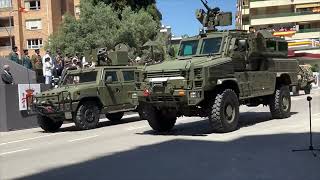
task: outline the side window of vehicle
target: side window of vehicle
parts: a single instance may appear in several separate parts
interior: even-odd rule
[[[108,76],[111,76],[112,78],[112,82],[117,82],[118,81],[117,72],[115,71],[107,71],[105,74],[105,78],[106,80]]]
[[[134,71],[123,71],[122,74],[123,72],[123,77],[124,81],[134,81]]]

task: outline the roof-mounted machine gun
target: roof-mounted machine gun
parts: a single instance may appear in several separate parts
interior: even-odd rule
[[[232,13],[230,12],[221,12],[219,7],[211,8],[209,6],[207,1],[205,0],[201,0],[207,11],[206,11],[203,9],[197,9],[196,12],[196,17],[203,26],[203,27],[207,29],[207,31],[214,31],[218,30],[215,28],[218,26],[227,26],[232,25]]]

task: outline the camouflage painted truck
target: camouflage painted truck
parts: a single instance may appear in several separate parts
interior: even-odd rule
[[[316,79],[313,74],[311,67],[311,65],[299,65],[298,68],[298,82],[297,86],[293,86],[292,89],[293,95],[299,96],[298,95],[300,90],[304,90],[305,94],[310,94],[311,92],[312,87],[312,83],[315,83],[316,81]]]
[[[174,60],[169,60],[160,64],[147,66],[143,74],[144,79],[139,89],[133,97],[133,103],[139,104],[143,111],[151,127],[156,131],[162,132],[171,130],[175,125],[177,117],[188,116],[193,116],[208,117],[211,126],[213,131],[223,133],[233,131],[238,128],[239,114],[239,105],[255,106],[264,105],[269,106],[273,118],[286,118],[290,116],[291,100],[289,87],[297,83],[297,60],[287,58],[287,52],[288,46],[286,41],[280,38],[274,37],[267,31],[250,32],[235,30],[218,32],[214,26],[231,24],[231,13],[223,13],[219,11],[219,8],[211,9],[207,7],[209,11],[197,10],[197,17],[207,28],[206,32],[194,37],[183,39],[180,45],[179,57]]]
[[[118,46],[118,50],[111,52],[102,51],[99,55],[100,62],[104,62],[108,61],[112,63],[107,66],[99,66],[92,68],[77,70],[69,70],[60,83],[58,88],[43,92],[35,97],[33,102],[32,111],[38,115],[38,123],[41,128],[46,131],[51,132],[57,131],[62,125],[64,121],[69,121],[74,122],[77,128],[81,130],[96,128],[99,121],[100,114],[104,114],[111,121],[120,121],[126,111],[138,111],[137,106],[132,104],[128,92],[135,90],[135,81],[141,71],[135,66],[128,66],[128,55],[127,50],[124,50]]]

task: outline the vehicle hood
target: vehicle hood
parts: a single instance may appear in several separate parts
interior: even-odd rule
[[[83,84],[85,85],[80,85],[64,86],[60,87],[46,91],[42,92],[41,95],[42,96],[58,95],[59,93],[63,92],[67,93],[70,92],[71,94],[77,91],[81,91],[81,89],[88,88],[93,88],[97,85],[95,84]]]
[[[185,70],[190,69],[190,67],[195,66],[200,66],[206,63],[215,63],[219,64],[219,59],[221,59],[221,56],[214,56],[209,57],[203,56],[205,57],[196,57],[182,58],[174,60],[164,61],[163,63],[154,65],[147,66],[146,69],[147,72],[168,71]]]

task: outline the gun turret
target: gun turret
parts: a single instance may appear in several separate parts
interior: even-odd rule
[[[197,9],[196,12],[196,17],[203,26],[203,27],[207,28],[207,31],[216,31],[216,27],[219,26],[227,26],[232,25],[232,13],[230,12],[221,12],[219,7],[211,8],[209,6],[207,1],[201,0],[201,1],[206,9],[208,11],[206,11],[203,9]]]

